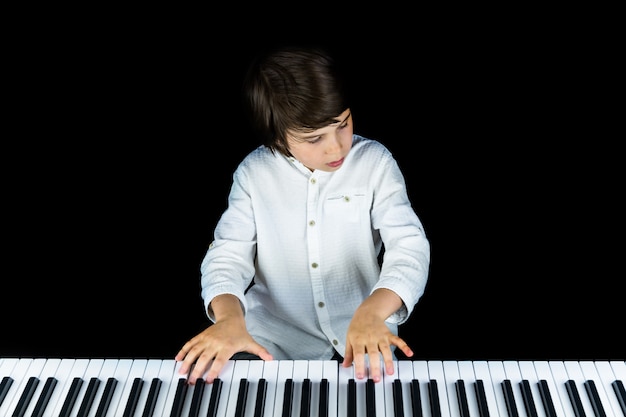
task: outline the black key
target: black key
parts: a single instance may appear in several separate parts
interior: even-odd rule
[[[0,406],[1,406],[13,382],[12,378],[8,376],[5,376],[0,383]]]
[[[369,378],[366,382],[366,417],[376,417],[376,413],[375,390],[375,381]]]
[[[152,380],[148,395],[142,416],[143,417],[152,417],[155,409],[156,404],[162,383],[160,379],[155,377]]]
[[[78,416],[87,416],[92,406],[100,381],[97,377],[92,377],[89,382],[84,396],[79,409]]]
[[[347,417],[357,417],[356,410],[357,407],[356,402],[356,383],[354,379],[348,379],[348,388],[347,411]]]
[[[404,417],[403,397],[401,381],[400,379],[394,379],[392,387],[393,389],[393,397],[394,413],[394,417]]]
[[[588,380],[584,382],[584,384],[586,390],[593,408],[596,417],[606,417],[606,413],[600,399],[597,389],[593,380]]]
[[[300,417],[310,417],[311,407],[311,379],[305,378],[302,385],[301,396]]]
[[[110,405],[112,397],[116,388],[117,384],[117,380],[113,377],[109,377],[105,386],[105,388],[96,413],[96,417],[104,417],[106,414]]]
[[[282,409],[282,417],[292,417],[293,390],[293,379],[286,379],[284,386],[283,408]]]
[[[458,404],[459,404],[459,411],[461,417],[469,417],[469,409],[466,392],[465,385],[463,380],[458,379],[455,384]]]
[[[193,393],[192,400],[188,417],[198,417],[202,399],[203,393],[206,385],[206,381],[202,378],[197,378],[195,382]]]
[[[625,417],[626,417],[626,390],[622,381],[620,380],[615,380],[612,384],[612,386],[618,399],[618,401],[623,412]]]
[[[549,386],[546,380],[543,379],[539,381],[539,389],[544,407],[547,417],[557,417],[556,409],[555,409],[551,394],[549,390]]]
[[[325,378],[321,380],[320,386],[319,409],[319,417],[328,417],[329,411],[329,381]]]
[[[123,417],[132,417],[134,414],[137,406],[141,391],[144,382],[142,378],[138,377],[134,378],[130,393],[123,413]]]
[[[265,399],[266,401],[267,385],[268,385],[266,379],[260,378],[258,382],[257,392],[255,406],[254,417],[264,417]]]
[[[511,381],[509,379],[505,379],[502,383],[502,387],[505,399],[506,406],[508,411],[509,417],[519,417],[515,400],[513,392],[512,387]]]
[[[43,414],[48,404],[52,394],[58,382],[56,378],[52,377],[48,377],[45,383],[41,393],[33,411],[32,417],[41,417]]]
[[[39,380],[37,377],[31,376],[28,380],[26,386],[22,392],[17,405],[13,412],[12,417],[23,417],[35,391],[37,386],[38,386]]]
[[[75,377],[72,381],[69,391],[64,401],[62,408],[58,417],[69,417],[78,395],[81,385],[82,387],[83,380],[79,377]]]
[[[575,417],[586,417],[586,413],[584,411],[580,397],[574,380],[568,380],[566,383],[566,388],[575,413]]]
[[[484,386],[483,380],[479,379],[474,383],[475,393],[476,391],[477,399],[480,417],[490,417]]]
[[[522,393],[522,395],[526,411],[529,417],[538,417],[535,403],[533,398],[531,388],[528,380],[523,380],[520,382],[520,386]]]
[[[243,417],[245,411],[248,393],[249,383],[246,378],[240,379],[239,388],[234,417]]]
[[[432,417],[441,417],[441,412],[440,401],[438,392],[437,381],[432,379],[431,379],[428,386],[429,388],[429,398],[431,407],[431,411]]]
[[[187,383],[186,378],[179,378],[175,395],[171,410],[170,417],[180,417],[182,412],[184,402],[188,387]]]
[[[411,400],[413,412],[413,417],[421,417],[423,416],[421,404],[421,395],[419,387],[419,382],[417,379],[413,379],[410,386],[411,392]]]
[[[218,409],[219,401],[223,382],[220,378],[215,378],[212,385],[211,395],[207,415],[207,417],[216,417],[217,413],[217,407]]]

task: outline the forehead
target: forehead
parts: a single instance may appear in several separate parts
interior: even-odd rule
[[[297,139],[304,139],[318,136],[331,129],[337,125],[345,122],[351,117],[351,113],[349,108],[342,113],[334,119],[335,121],[327,126],[321,128],[316,130],[306,130],[308,131],[300,130],[294,130],[292,129],[288,130],[288,135]]]

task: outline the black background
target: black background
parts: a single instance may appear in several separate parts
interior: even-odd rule
[[[595,105],[588,98],[593,87],[573,50],[579,41],[563,36],[532,38],[530,31],[508,32],[505,21],[496,31],[470,25],[388,32],[373,25],[341,24],[330,19],[310,25],[273,21],[243,35],[238,26],[220,30],[206,22],[164,19],[152,23],[117,20],[91,28],[91,21],[27,39],[25,47],[17,47],[7,66],[12,71],[3,145],[3,273],[0,304],[0,357],[141,357],[172,358],[185,341],[209,324],[199,294],[199,266],[225,203],[235,165],[254,147],[240,104],[240,85],[246,65],[259,50],[278,43],[319,43],[332,48],[348,67],[355,100],[353,111],[355,132],[382,141],[394,153],[406,176],[409,194],[433,247],[428,289],[401,332],[415,352],[415,359],[623,359],[624,309],[622,255],[619,166],[590,115]]]

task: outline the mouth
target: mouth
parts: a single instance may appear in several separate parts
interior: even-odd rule
[[[341,166],[343,163],[345,158],[341,158],[340,160],[334,161],[327,164],[329,166],[335,168]]]

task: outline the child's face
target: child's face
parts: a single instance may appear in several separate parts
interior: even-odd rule
[[[338,170],[342,165],[352,146],[353,127],[350,109],[348,109],[336,118],[337,122],[310,133],[305,133],[290,131],[288,133],[288,144],[289,150],[294,157],[304,165],[311,170],[318,170],[330,172]]]

